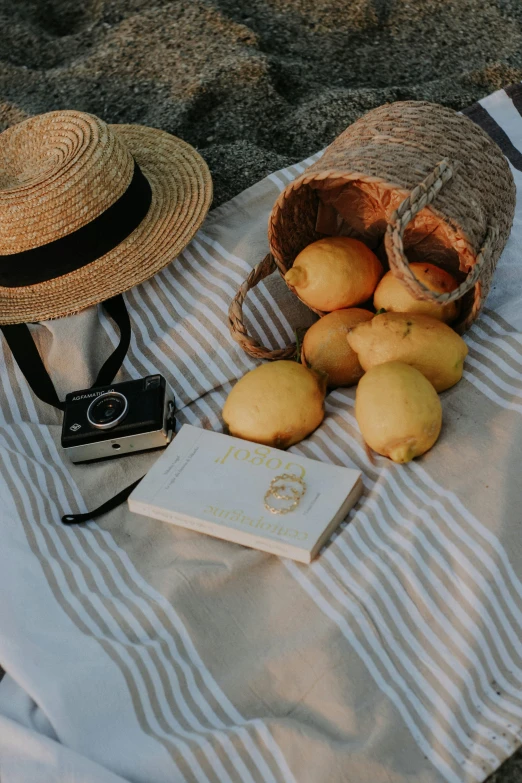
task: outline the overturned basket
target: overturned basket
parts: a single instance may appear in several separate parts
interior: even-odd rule
[[[329,146],[323,156],[283,191],[272,209],[268,227],[270,253],[255,267],[234,298],[229,311],[229,323],[232,336],[251,356],[270,359],[286,358],[295,354],[295,345],[275,350],[265,348],[248,335],[243,318],[242,305],[247,292],[277,268],[283,277],[301,250],[316,239],[340,234],[355,237],[365,242],[406,286],[415,298],[438,302],[461,300],[460,316],[453,326],[459,332],[465,331],[477,317],[489,290],[496,265],[510,232],[515,208],[515,186],[509,166],[501,151],[488,135],[467,118],[439,105],[426,102],[407,101],[382,106],[369,112],[352,125]],[[430,262],[446,269],[459,281],[459,287],[450,293],[435,294],[417,280],[408,264],[413,261]]]

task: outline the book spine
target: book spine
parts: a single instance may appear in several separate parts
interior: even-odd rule
[[[307,564],[311,562],[311,553],[307,550],[263,537],[256,536],[250,533],[199,519],[187,516],[129,498],[128,503],[130,511],[139,514],[164,521],[227,541],[239,544],[298,561]]]
[[[360,476],[356,482],[350,493],[337,513],[325,529],[312,549],[310,563],[320,551],[323,546],[330,538],[333,533],[348,514],[361,495],[363,490],[363,484]]]

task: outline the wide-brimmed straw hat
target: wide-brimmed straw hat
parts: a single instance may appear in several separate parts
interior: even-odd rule
[[[56,111],[27,119],[0,134],[0,324],[31,322],[67,316],[116,295],[149,278],[172,261],[190,241],[206,216],[212,197],[212,180],[206,163],[190,145],[163,131],[138,125],[108,125],[95,116],[77,111]]]

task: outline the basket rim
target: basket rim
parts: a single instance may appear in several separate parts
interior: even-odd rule
[[[306,174],[306,171],[287,185],[279,195],[270,213],[268,224],[268,233],[269,247],[281,275],[284,279],[283,268],[287,272],[283,260],[272,243],[272,236],[275,232],[275,224],[281,214],[285,201],[290,193],[296,190],[303,185],[308,185],[315,180],[319,181],[331,178],[341,179],[347,183],[352,182],[363,182],[376,183],[382,186],[387,190],[393,190],[405,198],[411,193],[402,186],[392,183],[374,175],[369,175],[359,172],[348,172],[336,169],[329,169],[322,172]],[[479,251],[475,251],[466,232],[461,229],[457,232],[445,216],[432,204],[424,207],[444,224],[455,238],[463,241],[467,252],[473,260],[468,264],[464,264],[467,273],[472,269]],[[463,257],[459,252],[459,260]]]

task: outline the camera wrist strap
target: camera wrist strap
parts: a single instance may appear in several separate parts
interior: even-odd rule
[[[41,400],[62,411],[66,404],[59,399],[50,375],[46,369],[27,324],[26,323],[0,326],[14,358],[33,392]],[[103,307],[119,328],[120,334],[119,344],[102,366],[91,388],[108,385],[111,383],[122,365],[130,344],[131,330],[129,315],[122,294],[101,303]],[[122,504],[141,479],[141,478],[91,512],[65,515],[61,518],[64,524],[82,523],[95,518]]]
[[[126,500],[133,490],[145,476],[141,476],[140,478],[92,511],[84,513],[74,513],[63,515],[61,521],[66,525],[84,523],[94,519],[110,511],[118,506]]]

